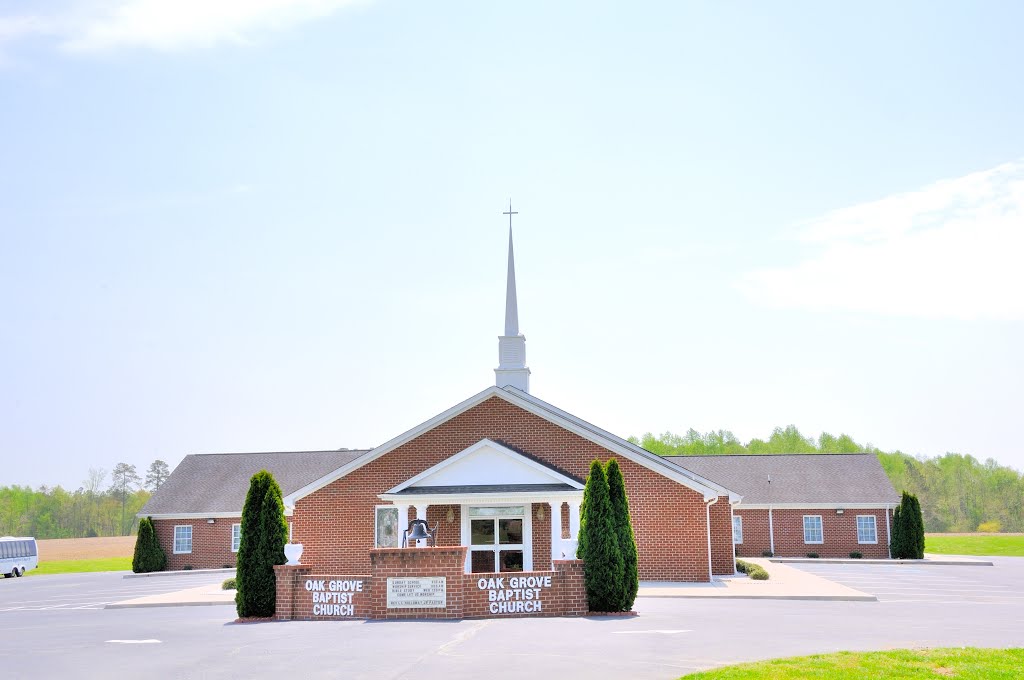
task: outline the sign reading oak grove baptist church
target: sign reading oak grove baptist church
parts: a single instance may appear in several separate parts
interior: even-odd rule
[[[402,578],[388,577],[387,582],[387,608],[446,608],[446,577],[412,577]]]

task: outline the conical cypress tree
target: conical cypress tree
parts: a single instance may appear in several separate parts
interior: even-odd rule
[[[606,473],[612,507],[617,539],[624,566],[624,575],[621,585],[621,596],[619,608],[622,611],[630,611],[637,595],[639,582],[638,577],[638,555],[631,521],[625,484],[617,459],[611,458],[607,464]]]
[[[914,495],[910,495],[912,504],[914,537],[914,558],[923,560],[925,543],[924,526],[922,512],[918,498]]]
[[[283,547],[287,539],[287,524],[284,518],[283,502],[280,487],[269,472],[262,470],[252,477],[242,514],[240,542],[237,561],[236,586],[236,609],[240,617],[265,617],[274,615],[276,603],[276,578],[272,566],[285,563]]]
[[[161,571],[166,568],[166,555],[157,538],[151,516],[140,520],[132,564],[133,573],[143,573]]]
[[[609,489],[604,470],[599,461],[595,460],[592,464],[584,493],[585,514],[581,516],[580,541],[577,556],[584,561],[583,567],[589,610],[598,612],[619,611],[622,600],[621,587],[624,576],[624,563],[618,544]]]
[[[890,554],[892,558],[900,560],[902,535],[900,517],[900,506],[895,506],[891,525],[890,548]]]

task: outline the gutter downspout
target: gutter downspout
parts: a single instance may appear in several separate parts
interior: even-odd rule
[[[887,542],[887,546],[888,556],[890,560],[892,558],[891,547],[891,538],[890,515],[890,506],[887,505],[885,510],[886,516]]]
[[[711,542],[710,519],[710,507],[718,502],[719,498],[716,496],[714,499],[706,503],[706,520],[707,538],[708,556],[709,578],[709,583],[713,581],[713,570],[712,563]]]
[[[736,545],[734,532],[734,521],[735,515],[734,510],[735,504],[730,501],[731,528],[732,542],[732,562],[734,569],[734,575],[737,575],[736,566],[736,562],[737,558],[736,553]]]
[[[775,556],[774,536],[773,529],[773,516],[771,502],[771,479],[769,474],[767,479],[769,504],[768,515],[769,532],[770,542],[770,550],[773,556]]]

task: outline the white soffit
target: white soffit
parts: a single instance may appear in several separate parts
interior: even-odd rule
[[[386,492],[391,494],[423,487],[446,486],[521,484],[566,484],[580,490],[584,486],[576,480],[528,458],[509,448],[486,438]]]

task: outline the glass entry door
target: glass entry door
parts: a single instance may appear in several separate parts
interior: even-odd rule
[[[470,533],[471,573],[505,572],[524,571],[524,506],[509,506],[505,507],[469,507]]]

